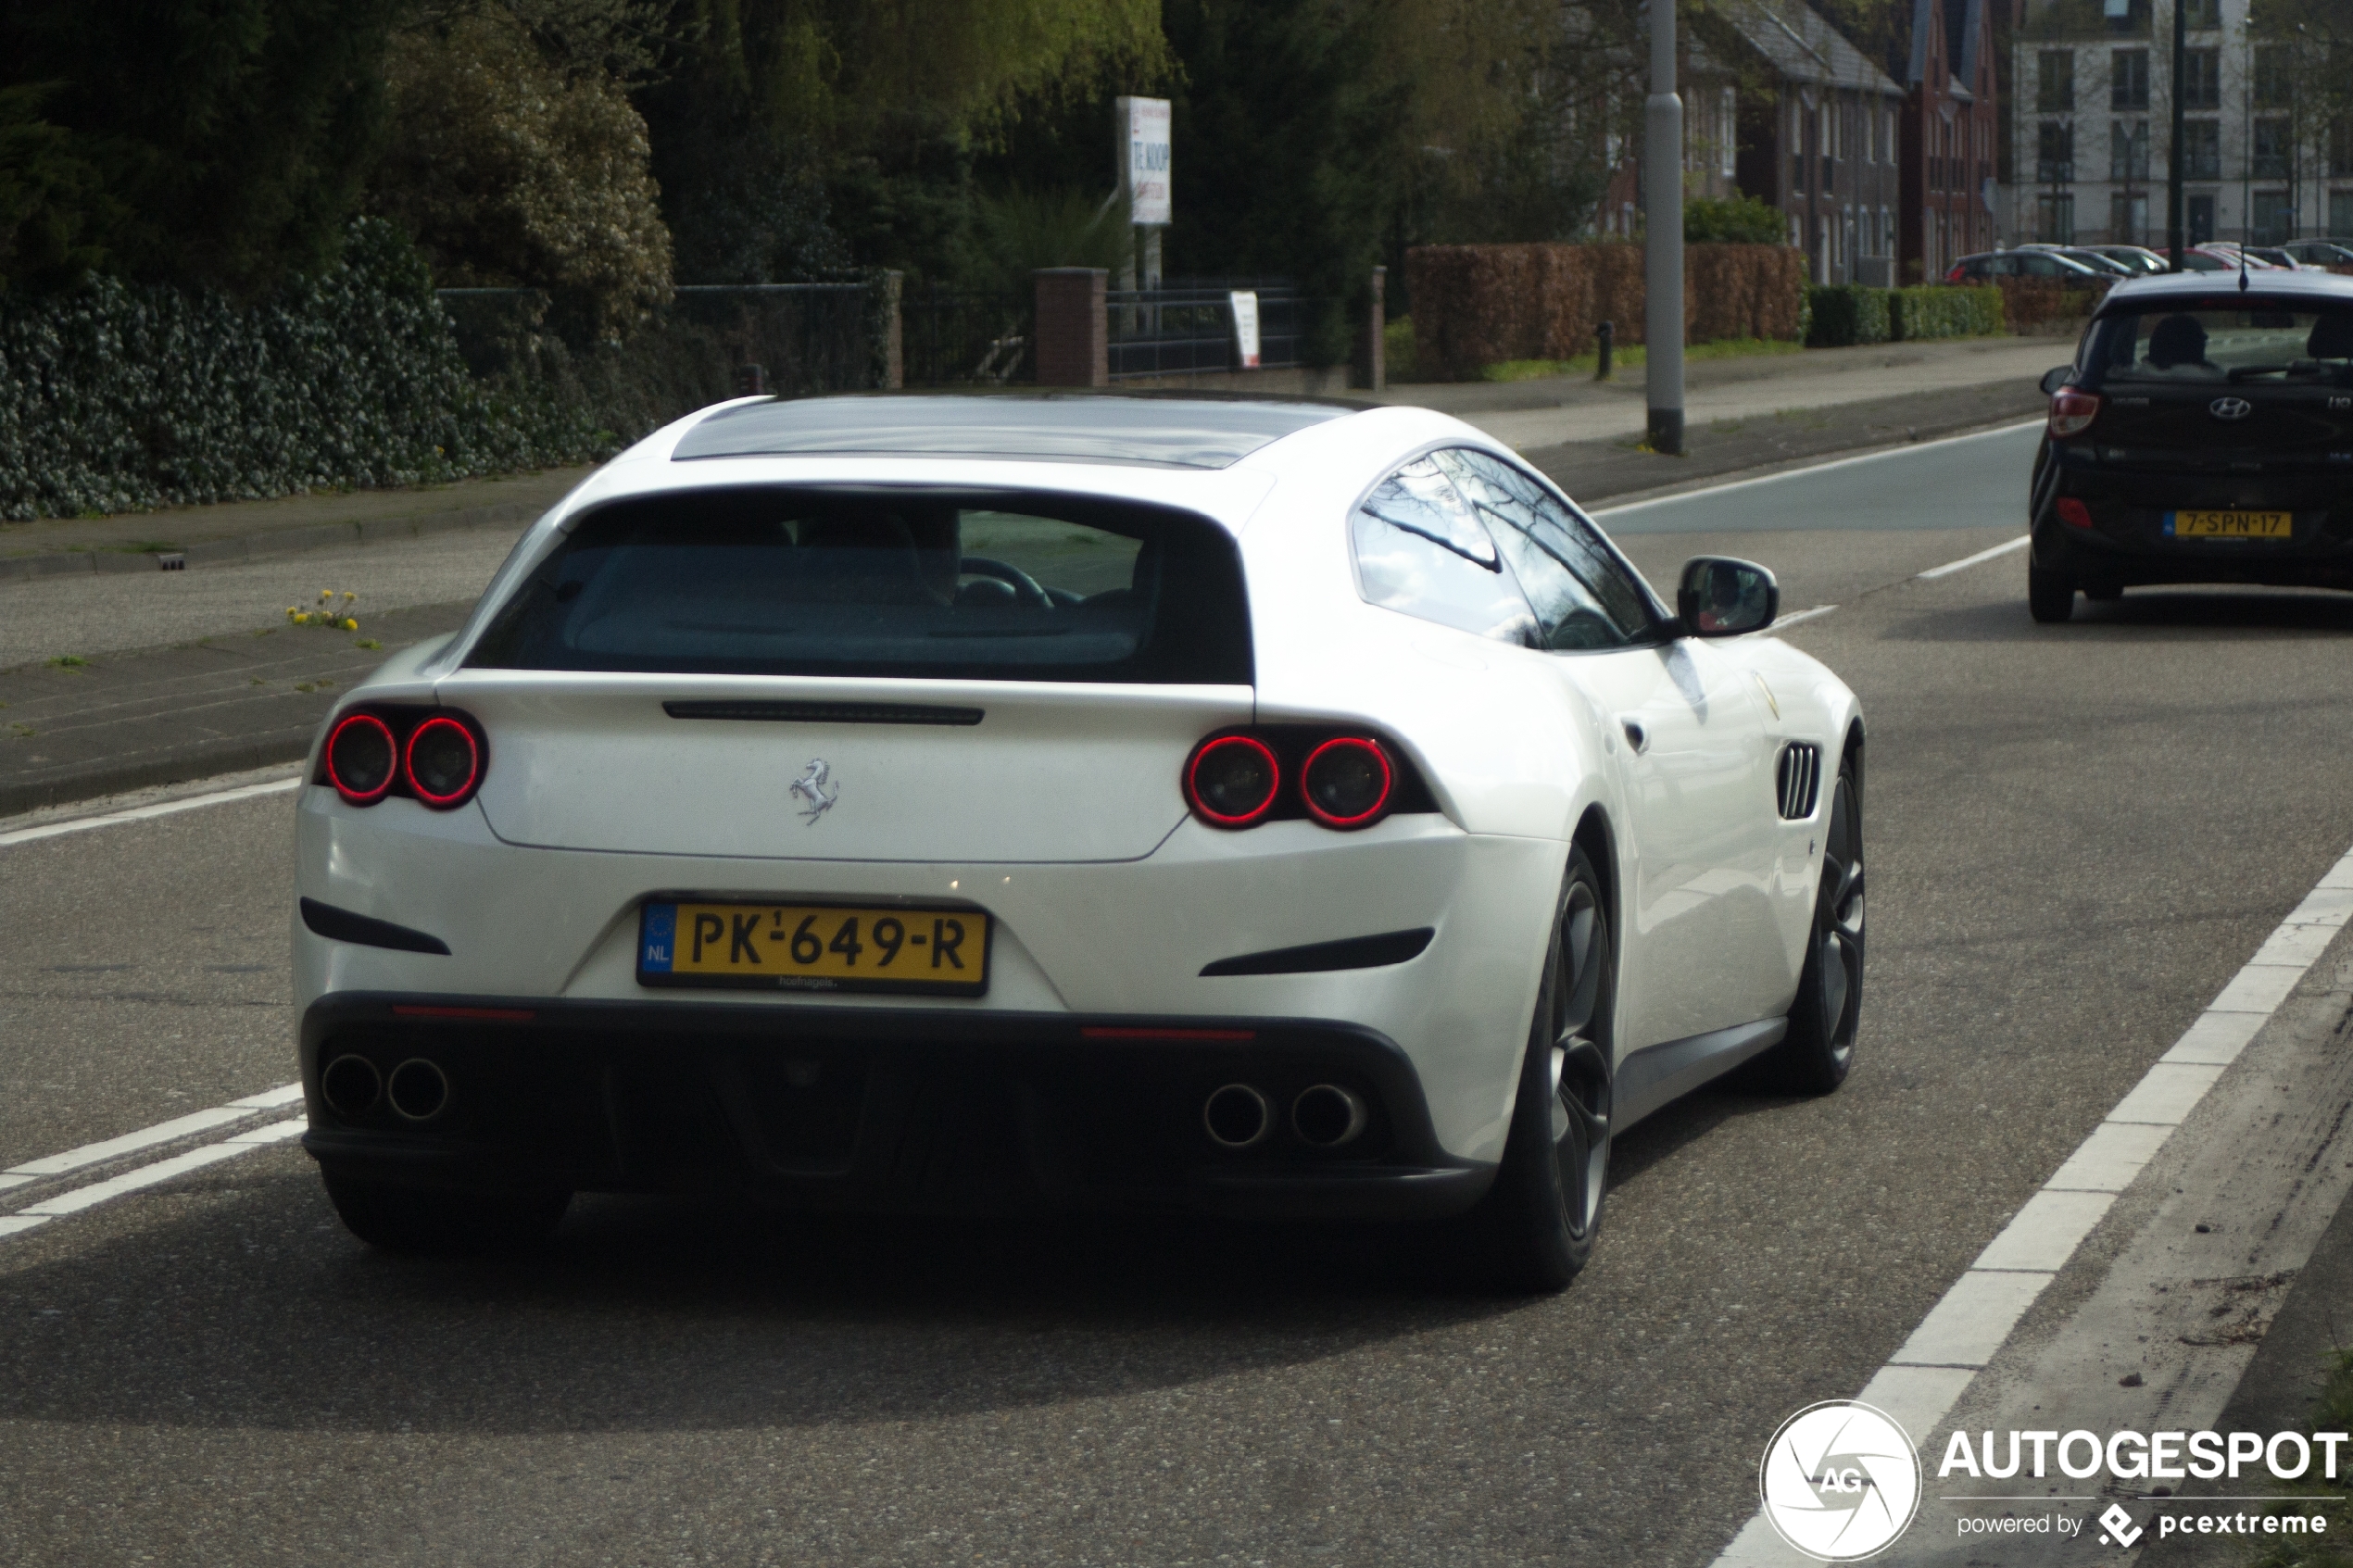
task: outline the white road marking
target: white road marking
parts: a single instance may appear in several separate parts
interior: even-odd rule
[[[1916,580],[1932,581],[2007,554],[2025,546],[2030,543],[2030,535],[2021,535],[2017,538],[1969,556],[1918,573]]]
[[[1994,438],[2045,424],[2045,418],[2039,417],[2013,425],[1901,445],[1755,477],[1732,481],[1590,511],[1588,515],[1597,519],[1765,484],[1769,484],[1886,459],[1943,445]]]
[[[1954,1284],[1856,1398],[1887,1411],[1918,1441],[1944,1421],[2121,1192],[2158,1153],[2291,993],[2337,930],[2353,922],[2353,851],[2332,867],[2169,1051],[2159,1059]],[[1759,1512],[1715,1562],[1715,1568],[1778,1567],[1797,1562]]]
[[[0,1189],[19,1185],[41,1177],[62,1174],[253,1116],[254,1111],[279,1108],[302,1098],[302,1085],[297,1083],[282,1085],[221,1106],[196,1111],[124,1135],[11,1167],[0,1174]]]
[[[10,1215],[0,1216],[0,1236],[19,1234],[52,1220],[86,1210],[118,1197],[162,1184],[182,1175],[297,1136],[307,1126],[305,1119],[296,1117],[216,1144],[209,1145],[61,1194]]]
[[[303,781],[296,776],[115,812],[0,833],[0,848],[120,823],[144,821],[193,809],[295,790]]]
[[[1826,615],[1837,609],[1838,605],[1820,605],[1786,616],[1779,617],[1768,630],[1776,630],[1788,627],[1814,618]]]

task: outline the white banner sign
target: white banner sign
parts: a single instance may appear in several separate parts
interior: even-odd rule
[[[1255,292],[1233,292],[1229,294],[1239,368],[1258,369],[1261,361],[1258,299]]]
[[[1166,225],[1171,222],[1172,202],[1170,180],[1171,122],[1169,100],[1122,95],[1115,101],[1120,150],[1120,189],[1128,205],[1131,222],[1140,225]]]

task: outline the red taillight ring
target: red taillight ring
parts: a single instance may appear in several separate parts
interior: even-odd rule
[[[1265,817],[1280,794],[1281,771],[1278,759],[1269,746],[1252,736],[1236,734],[1213,738],[1197,748],[1187,767],[1184,783],[1187,801],[1195,812],[1212,824],[1227,828],[1250,826]],[[1246,746],[1259,754],[1268,771],[1271,784],[1264,802],[1252,811],[1239,816],[1217,812],[1207,805],[1198,789],[1197,777],[1202,762],[1214,752],[1231,746]]]
[[[472,795],[484,774],[481,745],[469,726],[447,716],[435,715],[422,721],[410,734],[401,755],[401,771],[417,797],[431,808],[447,809],[461,804]],[[469,755],[469,768],[463,783],[453,792],[439,795],[429,789],[416,775],[413,760],[420,741],[443,730],[455,731],[463,740]]]
[[[1365,825],[1378,819],[1388,808],[1394,791],[1395,774],[1384,749],[1376,742],[1366,738],[1343,736],[1326,741],[1312,751],[1301,771],[1301,796],[1310,815],[1327,827],[1349,828]],[[1371,755],[1379,769],[1382,783],[1379,795],[1372,806],[1361,813],[1344,817],[1333,815],[1321,808],[1306,785],[1318,759],[1335,748],[1359,747]]]
[[[333,727],[322,751],[329,782],[346,803],[358,806],[371,805],[384,797],[400,771],[401,746],[389,725],[373,714],[358,713],[346,716]],[[352,787],[340,776],[334,759],[337,743],[354,726],[371,727],[381,734],[392,761],[382,782],[371,790],[362,792]]]

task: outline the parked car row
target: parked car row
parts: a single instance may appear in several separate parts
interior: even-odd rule
[[[1949,283],[1982,282],[2000,277],[2054,278],[2070,286],[2089,286],[2104,281],[2167,274],[2173,270],[2166,254],[2138,245],[2073,246],[2036,241],[2012,249],[1961,257],[1943,280]],[[2183,255],[2183,270],[2197,272],[2248,270],[2322,270],[2353,265],[2353,238],[2297,240],[2280,246],[2242,245],[2234,242],[2212,241],[2189,248]]]

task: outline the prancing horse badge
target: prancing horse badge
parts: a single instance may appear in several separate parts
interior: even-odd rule
[[[805,823],[813,824],[838,798],[838,784],[827,788],[831,771],[827,762],[819,758],[808,763],[802,775],[789,786],[789,794],[806,803],[801,814]]]

